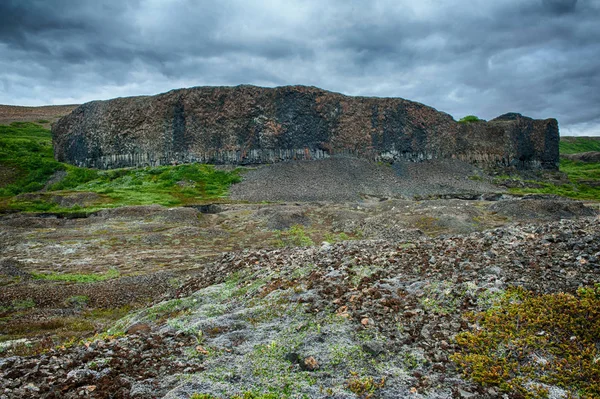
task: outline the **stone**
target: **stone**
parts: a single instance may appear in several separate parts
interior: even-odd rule
[[[590,151],[592,152],[585,152],[573,154],[569,154],[561,155],[562,158],[565,158],[576,161],[590,163],[596,163],[600,162],[600,152]]]
[[[368,353],[373,356],[376,356],[384,352],[384,349],[382,344],[378,342],[372,341],[368,342],[367,342],[362,345],[362,349],[367,353]]]
[[[126,332],[128,335],[135,334],[148,334],[152,331],[149,325],[144,323],[137,323],[132,325],[128,328]]]
[[[90,102],[80,106],[53,125],[52,132],[56,160],[81,166],[105,169],[134,166],[141,167],[195,162],[218,164],[262,164],[288,160],[308,160],[328,158],[334,155],[352,155],[385,162],[399,160],[422,161],[437,158],[454,158],[483,166],[512,166],[528,169],[557,169],[559,134],[556,119],[534,120],[512,112],[488,122],[458,123],[449,115],[422,104],[398,98],[352,97],[312,87],[294,86],[267,88],[243,85],[235,87],[199,87],[175,90],[154,96],[142,96]]]
[[[313,356],[308,356],[310,357],[305,358],[300,364],[302,370],[307,371],[313,371],[317,370],[321,367],[320,366],[318,362]]]

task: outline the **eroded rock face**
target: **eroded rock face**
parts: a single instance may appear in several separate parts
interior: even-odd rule
[[[251,86],[231,87],[199,87],[175,90],[160,95],[124,98],[86,103],[58,121],[52,128],[56,160],[87,167],[110,168],[130,166],[152,166],[188,162],[203,162],[219,164],[260,164],[295,159],[320,159],[340,154],[349,154],[376,160],[391,161],[399,159],[419,160],[437,158],[456,158],[484,166],[493,165],[555,169],[558,162],[558,125],[556,119],[536,120],[516,114],[507,114],[488,122],[459,124],[449,115],[422,104],[398,98],[351,97],[311,87],[297,86],[266,88]]]

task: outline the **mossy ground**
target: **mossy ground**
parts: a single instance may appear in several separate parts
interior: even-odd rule
[[[130,323],[147,322],[163,324],[180,333],[192,335],[196,338],[198,346],[189,350],[189,356],[202,361],[207,370],[195,376],[195,383],[206,383],[210,391],[193,393],[192,398],[253,398],[257,399],[276,398],[310,398],[354,393],[359,398],[368,398],[385,385],[385,379],[381,375],[390,359],[383,355],[378,357],[364,351],[362,343],[381,340],[376,331],[355,331],[351,322],[330,308],[314,314],[299,298],[311,294],[306,285],[307,278],[313,268],[307,267],[303,269],[278,271],[268,270],[245,270],[231,275],[224,283],[207,287],[186,298],[167,301],[130,315],[118,323],[108,334],[122,332]],[[317,370],[304,370],[299,364],[310,355],[318,358]]]
[[[543,398],[548,396],[548,386],[567,388],[577,393],[579,398],[600,398],[600,355],[596,340],[600,335],[600,284],[593,288],[580,288],[576,295],[562,293],[539,295],[517,288],[509,290],[501,297],[500,301],[485,312],[468,315],[469,321],[476,324],[477,328],[457,336],[457,342],[462,349],[452,357],[466,376],[485,386],[494,385],[505,391],[527,398]]]
[[[597,184],[600,180],[600,163],[587,163],[565,159],[560,159],[560,171],[566,174],[568,180],[559,183],[544,179],[531,179],[514,176],[503,175],[496,178],[496,182],[500,183],[504,180],[519,180],[523,182],[526,187],[509,188],[511,193],[520,194],[552,194],[580,200],[600,201],[600,185]]]

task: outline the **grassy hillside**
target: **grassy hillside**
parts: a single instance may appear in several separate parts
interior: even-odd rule
[[[35,123],[23,122],[15,122],[8,126],[0,125],[0,209],[10,209],[30,211],[62,211],[131,205],[159,204],[169,206],[215,199],[226,196],[230,185],[239,181],[239,170],[229,171],[216,170],[212,165],[197,165],[165,166],[141,169],[120,169],[104,171],[76,167],[54,161],[50,131]],[[97,195],[88,195],[83,203],[78,203],[81,193],[92,193]]]
[[[227,171],[217,170],[213,166],[196,164],[138,169],[127,168],[104,171],[76,167],[54,161],[50,131],[39,124],[28,122],[14,122],[9,125],[0,125],[0,210],[41,211],[69,212],[127,205],[141,205],[156,204],[172,206],[218,199],[227,196],[230,185],[240,181],[240,170]],[[588,200],[600,200],[600,188],[596,183],[600,178],[600,164],[586,163],[562,159],[559,167],[569,178],[569,183],[559,185],[545,181],[536,181],[536,187],[511,189],[517,193],[540,193],[557,194],[573,198]],[[600,141],[593,138],[562,138],[560,145],[561,153],[600,150]]]
[[[66,169],[64,165],[54,161],[50,132],[38,124],[27,122],[14,122],[10,126],[0,125],[0,196],[10,196],[26,192],[36,191],[42,189],[46,181],[57,171]]]
[[[562,137],[559,146],[559,150],[561,154],[571,154],[583,152],[596,151],[600,151],[600,137]]]
[[[569,179],[569,183],[563,184],[556,184],[551,182],[541,181],[528,181],[540,187],[534,188],[519,188],[511,189],[511,192],[520,193],[555,194],[575,199],[596,201],[600,201],[600,188],[597,184],[600,180],[600,163],[586,163],[564,159],[560,159],[560,171],[566,173]]]
[[[596,201],[600,201],[600,167],[600,163],[588,163],[562,158],[560,160],[560,171],[564,173],[568,176],[568,182],[563,184],[559,184],[544,180],[535,180],[525,181],[532,186],[521,188],[512,188],[510,191],[514,193],[522,193],[555,194],[575,199]],[[596,151],[600,151],[600,137],[562,137],[559,146],[560,155],[573,154],[583,152]]]

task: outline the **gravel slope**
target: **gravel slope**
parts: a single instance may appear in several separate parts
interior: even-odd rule
[[[483,181],[469,179],[470,176],[478,175],[482,172],[471,165],[455,160],[431,160],[418,163],[410,162],[397,162],[392,166],[374,163],[367,160],[347,157],[338,157],[316,161],[298,161],[281,163],[259,167],[245,174],[244,181],[231,187],[231,198],[237,200],[258,201],[353,201],[365,196],[409,198],[440,194],[484,193],[501,191],[496,187]]]

